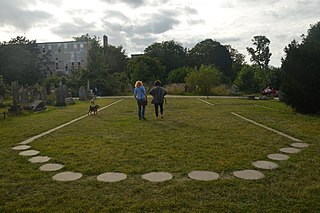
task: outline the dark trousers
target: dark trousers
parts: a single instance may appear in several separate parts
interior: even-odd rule
[[[154,104],[155,108],[155,114],[157,118],[158,116],[159,112],[158,114],[159,108],[160,106],[160,114],[163,115],[163,103],[156,103]]]
[[[143,105],[141,105],[138,101],[138,114],[139,118],[144,118],[145,116],[145,107],[147,106]]]

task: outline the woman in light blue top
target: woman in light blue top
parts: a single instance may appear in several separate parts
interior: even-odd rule
[[[145,110],[147,98],[145,87],[144,87],[142,82],[140,81],[136,81],[135,86],[134,93],[134,97],[137,101],[138,107],[138,112],[139,120],[144,119],[142,120],[146,120],[145,115]]]

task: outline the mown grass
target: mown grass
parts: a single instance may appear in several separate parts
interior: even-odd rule
[[[41,164],[30,164],[27,157],[17,155],[20,152],[10,149],[21,141],[60,125],[85,114],[89,103],[78,103],[72,106],[57,108],[53,107],[45,112],[0,120],[1,134],[0,153],[1,164],[0,185],[0,211],[14,211],[85,212],[89,211],[128,212],[219,212],[223,211],[260,212],[320,212],[319,200],[320,196],[320,158],[319,154],[320,128],[320,118],[316,116],[307,116],[294,113],[282,103],[276,100],[262,101],[254,101],[238,99],[203,99],[216,105],[210,106],[196,99],[168,98],[168,102],[165,106],[165,119],[159,121],[154,118],[152,105],[147,106],[147,121],[138,121],[135,100],[127,99],[99,112],[97,116],[90,116],[34,141],[30,145],[41,153],[52,158],[50,162],[57,162],[65,165],[62,171],[82,172],[83,178],[73,182],[57,182],[52,180],[52,176],[58,172],[42,172],[38,169]],[[267,154],[278,153],[279,148],[288,147],[292,141],[234,116],[230,112],[234,112],[309,143],[310,147],[297,154],[291,154],[289,161],[277,162],[281,167],[273,171],[262,171],[267,177],[258,181],[247,181],[238,179],[231,175],[233,171],[244,169],[253,169],[252,161],[267,160]],[[219,173],[221,178],[215,181],[205,182],[190,180],[186,175],[193,170],[209,170]],[[142,179],[140,175],[155,171],[163,171],[173,174],[174,179],[161,183],[151,183]],[[126,180],[116,183],[103,183],[96,180],[97,175],[105,172],[123,172],[129,176]],[[103,107],[117,100],[111,99],[98,99],[98,104]]]

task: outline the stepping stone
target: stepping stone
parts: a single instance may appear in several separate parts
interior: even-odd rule
[[[244,170],[240,171],[237,171],[233,172],[234,176],[236,176],[238,178],[248,180],[256,180],[264,178],[264,174],[258,171],[254,170]]]
[[[152,172],[150,173],[149,173],[142,175],[142,178],[151,182],[161,182],[169,180],[171,180],[173,176],[169,173],[163,172]]]
[[[35,156],[37,157],[33,157],[27,160],[30,161],[32,163],[43,163],[47,162],[52,158],[45,156]]]
[[[309,144],[307,143],[292,143],[291,146],[293,147],[300,148],[304,148],[309,147]]]
[[[268,158],[272,160],[276,160],[281,161],[288,160],[289,158],[289,156],[288,155],[280,154],[270,154],[266,156],[268,157]]]
[[[108,173],[104,173],[99,175],[98,177],[97,175],[97,179],[98,181],[109,182],[116,182],[124,180],[127,178],[127,175],[123,173],[109,172]]]
[[[20,151],[19,155],[26,156],[34,156],[39,154],[41,152],[34,150],[29,150],[21,152]]]
[[[280,151],[286,153],[292,154],[297,153],[301,151],[300,149],[288,147],[289,148],[281,148]]]
[[[274,169],[278,168],[278,165],[275,163],[268,161],[257,161],[252,163],[254,167],[255,166],[256,168],[265,169]]]
[[[41,171],[56,171],[61,169],[65,166],[61,164],[46,164],[42,166],[39,168]]]
[[[188,174],[189,178],[196,180],[205,181],[217,180],[219,178],[219,174],[215,173],[216,172],[206,171],[193,171]]]
[[[52,177],[53,180],[60,181],[73,181],[81,178],[82,176],[82,174],[80,173],[71,172],[67,171],[69,172],[62,172],[57,174]]]
[[[31,146],[27,145],[18,145],[20,146],[16,146],[11,149],[15,150],[25,150],[31,148]]]

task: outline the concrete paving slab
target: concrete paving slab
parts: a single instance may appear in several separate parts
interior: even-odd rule
[[[28,145],[18,145],[20,146],[16,146],[11,149],[16,150],[26,150],[32,147]]]
[[[29,150],[21,152],[20,151],[19,155],[26,156],[34,156],[39,154],[40,152],[36,150]]]
[[[52,177],[53,180],[60,181],[73,181],[81,178],[82,176],[82,174],[81,173],[77,173],[68,171],[66,172],[62,172],[57,174]]]
[[[152,172],[150,173],[149,173],[142,175],[142,178],[151,182],[161,182],[169,180],[170,180],[174,177],[169,173],[165,172]]]
[[[204,181],[208,181],[217,180],[219,178],[219,174],[218,174],[214,172],[208,171],[199,170],[197,171],[193,171],[188,174],[189,178],[196,180]]]
[[[250,180],[257,180],[261,179],[265,177],[263,173],[255,170],[240,170],[242,171],[237,171],[233,172],[234,176],[241,179]]]
[[[269,154],[267,157],[272,160],[282,161],[290,159],[289,158],[289,156],[288,155],[280,154]]]
[[[288,147],[286,148],[281,148],[280,151],[284,153],[287,153],[292,154],[300,152],[301,150],[296,148]]]
[[[111,172],[107,172],[109,173],[104,173],[99,175],[98,177],[97,175],[97,179],[98,181],[107,182],[116,182],[124,180],[127,178],[127,175],[123,173]]]
[[[39,168],[41,171],[56,171],[61,169],[65,166],[61,164],[45,164],[43,165]]]
[[[33,157],[27,160],[30,162],[33,163],[43,163],[48,162],[51,158],[47,156],[35,156],[37,157]]]
[[[254,167],[262,169],[266,169],[270,170],[278,168],[278,164],[268,161],[257,161],[252,163]]]
[[[292,143],[291,146],[297,148],[304,148],[309,147],[309,144],[307,143]]]

